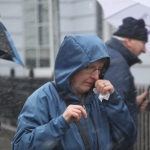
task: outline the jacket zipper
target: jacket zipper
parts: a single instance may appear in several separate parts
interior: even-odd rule
[[[96,126],[94,121],[94,117],[93,119],[92,115],[90,115],[91,117],[92,122],[93,122],[95,134],[96,134],[96,145],[98,146],[95,146],[99,149],[97,150],[100,150],[100,146],[98,140],[98,136],[96,130]],[[86,109],[85,104],[85,100],[84,98],[83,103],[81,100],[81,104],[84,109]],[[86,126],[88,129],[87,125],[87,121],[88,120],[84,119],[86,123]],[[87,134],[89,135],[89,133]],[[90,136],[88,136],[88,137],[89,137]]]
[[[87,123],[87,119],[84,118],[84,121],[85,129],[87,132],[85,134],[89,142],[90,142],[89,134],[88,129]],[[81,99],[81,105],[86,111],[86,107],[85,102],[86,100],[84,96],[83,102]]]
[[[96,136],[96,143],[97,147],[96,145],[97,150],[100,150],[100,146],[98,140],[98,135],[96,129],[96,125],[94,121],[94,119],[92,115],[90,115],[91,118],[93,123]]]
[[[85,109],[86,109],[85,105],[81,106]]]

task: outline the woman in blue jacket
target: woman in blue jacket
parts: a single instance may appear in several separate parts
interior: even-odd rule
[[[73,36],[66,36],[59,50],[55,63],[55,85],[51,82],[47,83],[35,91],[27,100],[18,118],[18,128],[12,142],[12,149],[15,150],[88,150],[113,150],[114,145],[121,148],[119,150],[129,150],[134,142],[136,134],[136,128],[128,110],[121,98],[114,89],[111,83],[107,80],[99,79],[99,75],[102,75],[104,69],[106,70],[109,66],[109,57],[106,51],[106,47],[102,41],[95,35],[75,35]],[[93,92],[93,88],[95,88],[95,93]],[[101,100],[100,97],[105,96]]]

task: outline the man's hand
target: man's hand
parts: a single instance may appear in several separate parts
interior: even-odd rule
[[[95,87],[97,91],[98,92],[104,95],[108,92],[111,94],[114,92],[114,88],[112,84],[107,80],[97,80],[95,83]]]
[[[87,114],[86,111],[82,106],[78,105],[69,105],[66,109],[64,113],[63,114],[64,119],[70,124],[71,123],[74,121],[79,121],[80,120],[82,115],[85,117],[83,118],[87,118]]]
[[[144,98],[147,96],[148,92],[146,91],[144,92],[140,95],[136,97],[136,103],[139,108],[140,112],[143,112],[147,106],[148,102],[148,99],[144,100]]]

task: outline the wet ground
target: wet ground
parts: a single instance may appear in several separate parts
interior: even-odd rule
[[[11,145],[10,144],[13,137],[15,133],[13,132],[12,132],[2,129],[0,133],[0,150],[11,150]]]

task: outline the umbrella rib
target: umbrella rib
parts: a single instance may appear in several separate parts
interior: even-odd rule
[[[135,4],[134,4],[131,6],[119,11],[116,13],[104,19],[108,19],[117,14],[121,12],[122,12],[127,9],[135,6],[139,4],[139,3]]]

